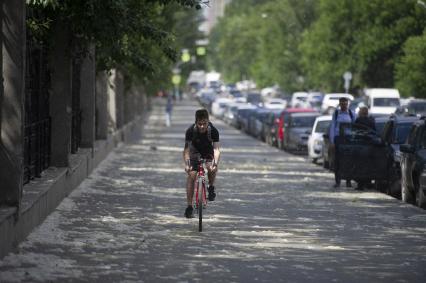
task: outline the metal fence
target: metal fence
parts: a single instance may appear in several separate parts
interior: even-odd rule
[[[30,33],[27,34],[26,65],[25,90],[25,113],[24,136],[24,184],[28,182],[35,177],[39,177],[42,171],[49,167],[50,161],[50,154],[51,120],[49,114],[49,94],[48,90],[50,82],[46,49],[32,38]]]

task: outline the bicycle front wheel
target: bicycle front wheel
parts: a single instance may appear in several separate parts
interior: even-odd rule
[[[199,184],[199,188],[197,201],[198,207],[199,225],[199,232],[202,232],[202,226],[203,208],[203,193],[204,189],[203,184]]]

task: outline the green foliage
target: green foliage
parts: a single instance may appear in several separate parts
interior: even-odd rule
[[[397,63],[396,66],[396,86],[404,96],[412,96],[426,98],[426,28],[422,34],[423,35],[409,38],[404,45],[403,50],[403,55]]]
[[[418,8],[415,1],[399,0],[344,0],[340,1],[322,0],[319,7],[319,18],[311,28],[305,31],[303,43],[299,46],[302,53],[302,63],[311,85],[323,84],[322,87],[326,90],[334,91],[343,89],[343,81],[341,76],[346,70],[350,70],[354,75],[353,85],[383,87],[394,87],[394,81],[393,75],[395,63],[401,52],[402,45],[410,36],[420,34],[425,26],[425,12]]]
[[[226,79],[232,82],[246,78],[253,78],[260,87],[277,83],[284,89],[291,91],[303,88],[327,91],[343,91],[343,83],[342,74],[346,71],[350,71],[354,74],[351,84],[354,88],[371,87],[395,87],[395,65],[407,65],[415,44],[409,39],[416,36],[416,43],[426,26],[426,8],[414,0],[280,0],[233,0],[226,9],[225,16],[214,29],[210,37],[210,65],[223,73]],[[402,71],[398,76],[398,85],[403,85]]]
[[[227,80],[233,82],[243,79],[254,79],[260,87],[277,83],[288,90],[294,90],[301,87],[298,79],[301,75],[299,60],[300,55],[298,47],[303,29],[311,24],[315,14],[315,1],[274,0],[270,1],[250,1],[234,0],[226,10],[226,17],[221,20],[210,36],[211,48],[211,65],[222,72]]]

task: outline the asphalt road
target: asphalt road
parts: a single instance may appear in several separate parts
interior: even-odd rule
[[[374,191],[359,192],[348,188],[332,189],[333,175],[311,163],[304,157],[288,154],[245,135],[218,120],[211,119],[220,131],[222,155],[217,182],[217,197],[215,202],[210,202],[205,213],[204,232],[198,233],[196,219],[185,219],[183,215],[185,207],[185,175],[182,162],[182,153],[185,129],[193,122],[197,103],[189,101],[178,102],[173,111],[172,128],[165,127],[163,106],[156,106],[144,130],[144,137],[137,143],[124,145],[113,152],[86,181],[81,184],[20,246],[18,252],[6,256],[0,263],[0,282],[292,282],[426,282],[426,211],[420,209]]]

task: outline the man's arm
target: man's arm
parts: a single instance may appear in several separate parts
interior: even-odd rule
[[[185,142],[183,153],[183,160],[185,164],[186,164],[189,159],[190,159],[189,148],[189,143],[190,142],[186,141]]]
[[[185,144],[183,152],[183,158],[185,169],[185,170],[187,173],[191,170],[190,163],[190,157],[189,146],[189,142],[187,141],[185,141]]]
[[[215,166],[217,168],[219,161],[220,157],[220,153],[219,142],[215,142],[213,143],[214,157],[214,162],[213,166]]]

